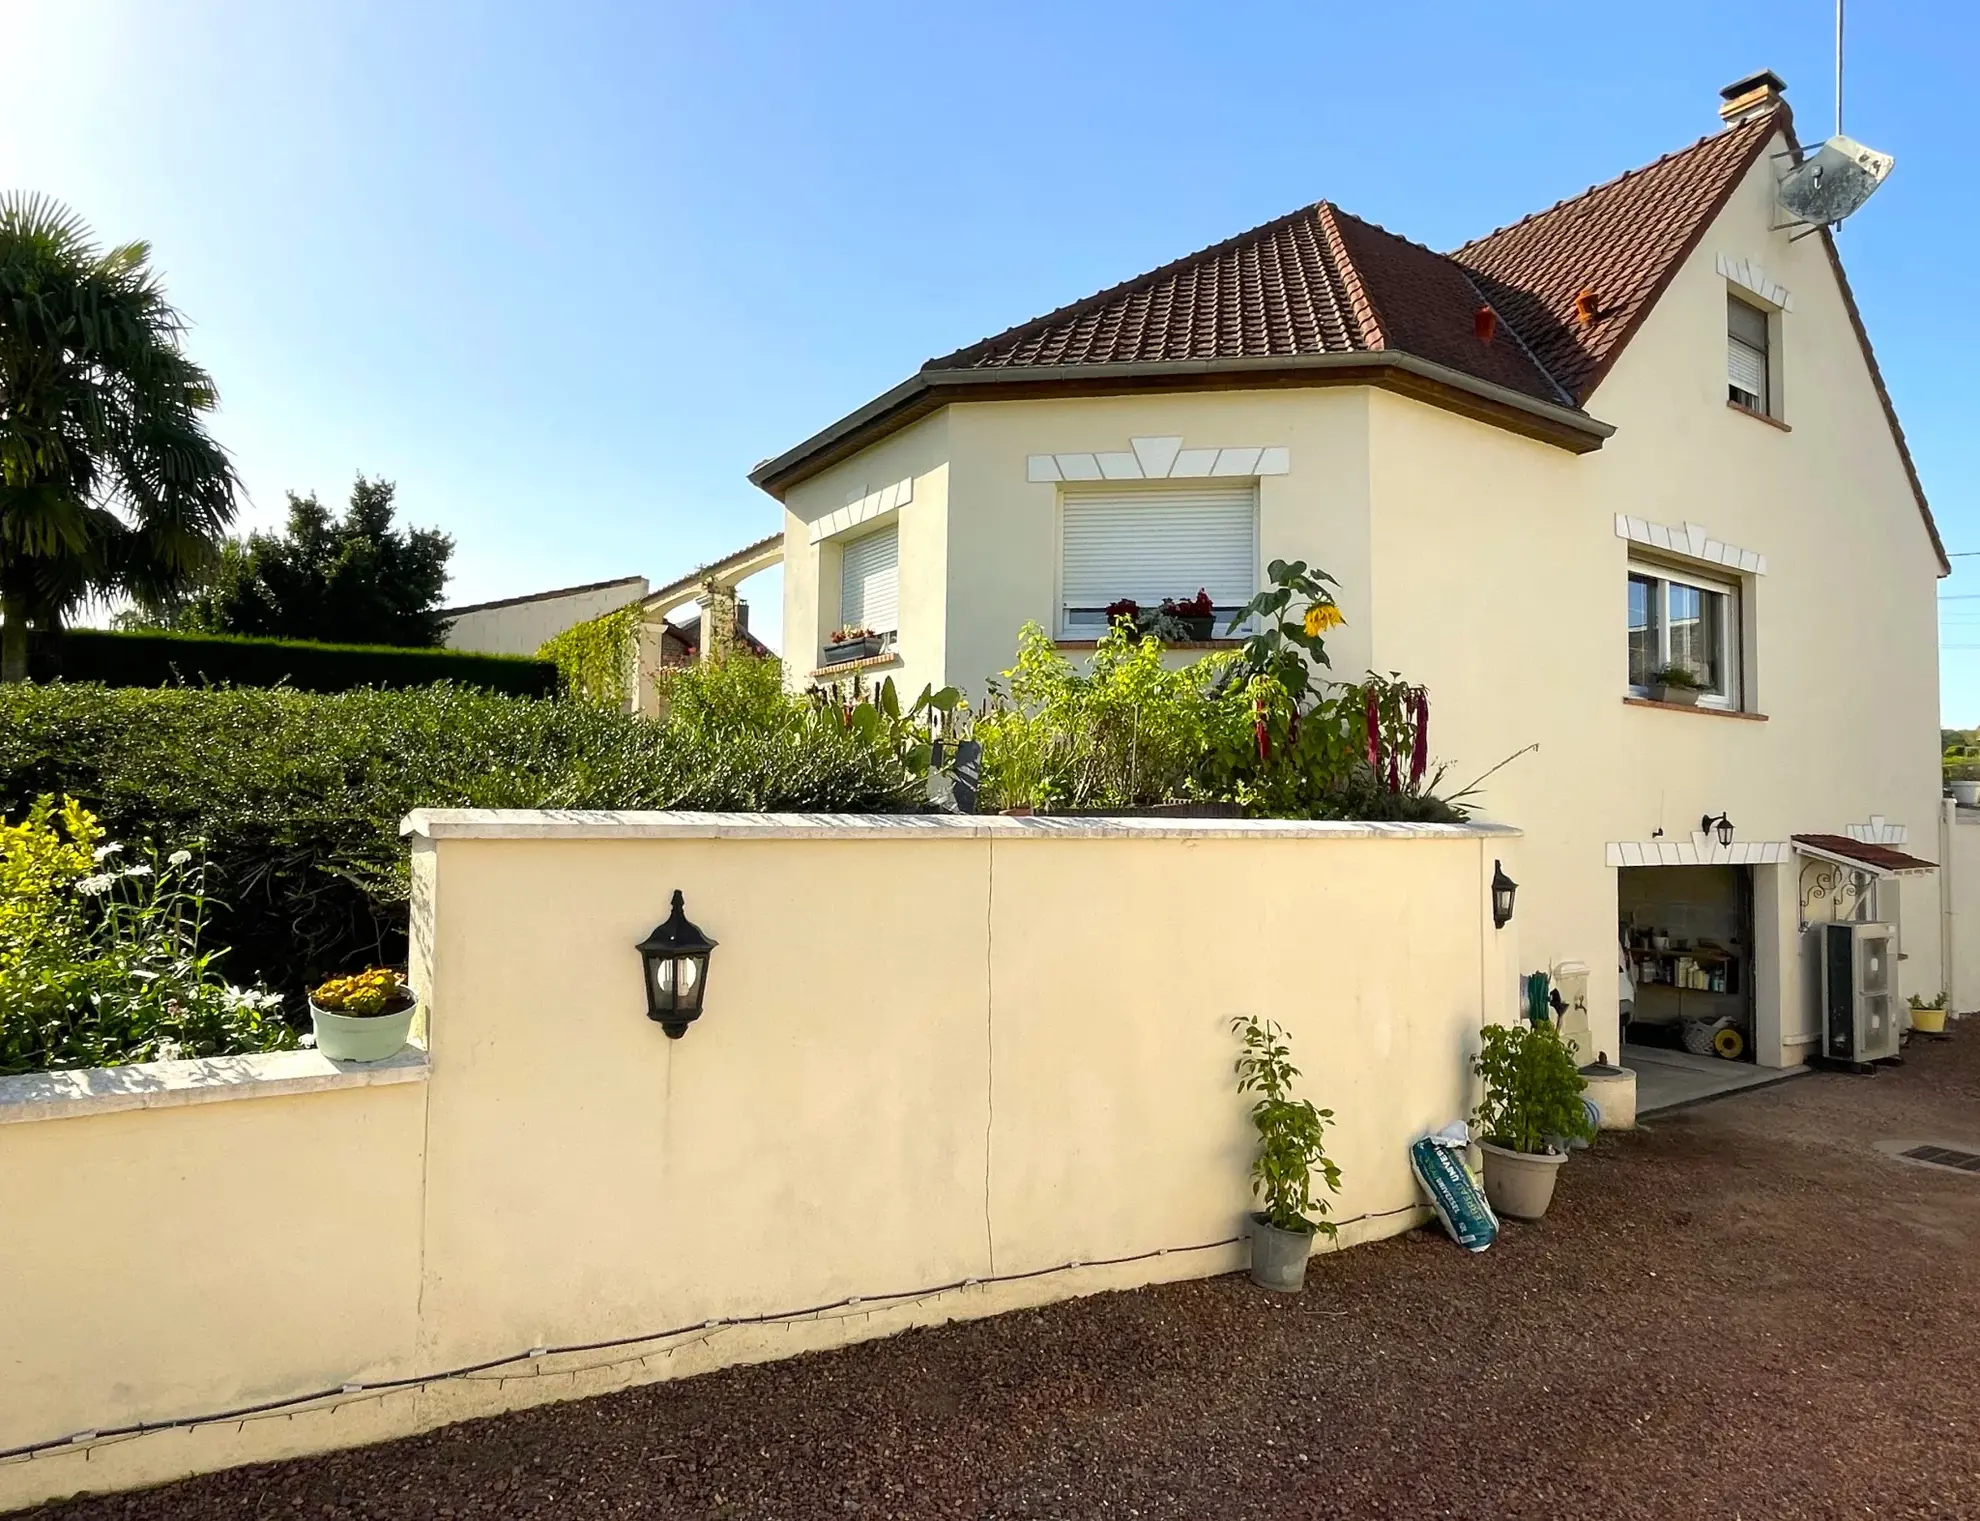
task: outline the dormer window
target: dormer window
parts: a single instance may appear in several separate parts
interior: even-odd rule
[[[1769,316],[1767,312],[1730,294],[1727,299],[1728,367],[1728,400],[1735,405],[1765,417],[1771,414],[1770,402],[1771,364]]]

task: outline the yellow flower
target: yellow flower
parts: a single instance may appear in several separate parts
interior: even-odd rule
[[[1337,606],[1330,602],[1316,603],[1309,607],[1304,620],[1304,631],[1309,636],[1318,636],[1326,631],[1343,625],[1346,621]]]

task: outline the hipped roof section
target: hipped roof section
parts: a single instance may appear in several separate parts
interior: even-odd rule
[[[1614,430],[1587,414],[1585,405],[1744,177],[1779,132],[1793,144],[1792,120],[1784,104],[1443,255],[1349,214],[1323,200],[927,363],[911,379],[750,474],[753,482],[774,494],[948,401],[1222,386],[1377,384],[1585,453]],[[1947,562],[1904,438],[1827,231],[1822,231],[1844,298],[1941,567]]]

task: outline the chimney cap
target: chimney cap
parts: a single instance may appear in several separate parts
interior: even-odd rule
[[[1782,102],[1787,87],[1785,81],[1771,70],[1763,70],[1730,83],[1720,91],[1723,103],[1719,109],[1720,116],[1727,125],[1738,125],[1774,108]]]

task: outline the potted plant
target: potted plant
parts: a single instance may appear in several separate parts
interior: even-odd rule
[[[1206,589],[1201,588],[1193,598],[1165,599],[1161,604],[1159,616],[1174,621],[1182,630],[1181,637],[1194,642],[1206,642],[1213,637],[1215,629],[1215,606]]]
[[[1708,689],[1707,683],[1686,665],[1672,663],[1651,673],[1648,683],[1650,697],[1654,701],[1684,705],[1694,705],[1698,702],[1700,694]]]
[[[1944,1032],[1947,1012],[1947,996],[1943,991],[1930,1002],[1926,1002],[1917,994],[1910,995],[1909,1001],[1911,1028],[1918,1033],[1939,1034]]]
[[[1945,771],[1945,778],[1958,807],[1980,807],[1980,763],[1967,761],[1947,764]]]
[[[332,979],[312,990],[309,1001],[318,1052],[334,1060],[362,1062],[380,1061],[393,1055],[406,1045],[416,1005],[415,995],[395,971],[376,966],[354,975]]]
[[[1137,601],[1132,598],[1122,598],[1108,605],[1104,610],[1104,615],[1108,628],[1112,629],[1116,623],[1124,621],[1136,632],[1140,631],[1142,619],[1142,611]]]
[[[876,656],[882,652],[881,637],[871,629],[855,625],[845,625],[830,634],[823,664],[834,665]]]
[[[1329,1192],[1339,1192],[1341,1171],[1325,1154],[1323,1136],[1333,1111],[1316,1109],[1310,1100],[1291,1098],[1289,1087],[1300,1071],[1291,1064],[1286,1032],[1274,1022],[1251,1016],[1232,1020],[1245,1048],[1235,1064],[1238,1092],[1258,1094],[1250,1115],[1260,1146],[1250,1174],[1262,1209],[1252,1213],[1250,1277],[1260,1287],[1281,1292],[1300,1292],[1315,1234],[1335,1235],[1336,1225],[1324,1218],[1330,1207],[1326,1200],[1314,1198],[1313,1173],[1318,1169]]]
[[[1582,1096],[1585,1084],[1571,1052],[1550,1020],[1487,1026],[1472,1070],[1485,1081],[1486,1093],[1474,1117],[1483,1150],[1485,1190],[1495,1212],[1517,1219],[1536,1220],[1544,1216],[1553,1195],[1558,1169],[1567,1159],[1565,1141],[1592,1139],[1593,1131]]]

